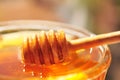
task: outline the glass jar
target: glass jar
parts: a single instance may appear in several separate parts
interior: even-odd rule
[[[25,21],[26,20],[22,21],[15,21],[1,22],[0,25],[0,80],[105,80],[105,77],[111,61],[111,55],[109,50],[107,46],[106,45],[102,46],[101,45],[99,46],[88,49],[84,49],[78,50],[74,52],[74,55],[70,55],[71,57],[67,64],[61,63],[48,66],[44,66],[40,67],[40,71],[41,70],[37,76],[31,71],[30,72],[25,71],[25,66],[22,62],[21,56],[22,52],[22,44],[25,38],[29,36],[34,36],[35,33],[39,33],[42,30],[47,31],[51,29],[56,31],[61,29],[65,32],[66,36],[66,38],[70,40],[87,37],[94,35],[88,31],[83,29],[79,29],[76,27],[72,25],[55,22],[45,21],[33,21],[29,20]],[[32,69],[37,69],[36,67]]]

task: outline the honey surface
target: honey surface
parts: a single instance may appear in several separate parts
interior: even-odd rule
[[[100,48],[96,48],[92,49],[92,48],[87,50],[83,50],[77,51],[70,56],[72,56],[70,60],[67,62],[65,62],[58,64],[48,66],[32,65],[25,65],[22,63],[21,54],[22,53],[21,49],[21,45],[24,40],[25,37],[30,35],[34,36],[34,32],[24,31],[26,32],[22,31],[24,32],[19,32],[8,34],[2,35],[2,38],[0,42],[1,46],[0,44],[0,79],[4,78],[4,76],[10,79],[19,80],[84,80],[92,76],[97,75],[95,74],[87,75],[89,74],[85,73],[86,70],[90,70],[90,68],[95,67],[101,60],[101,56],[102,56]],[[102,70],[101,69],[107,64],[104,64],[102,68],[102,65],[100,69],[95,72],[98,73]],[[69,36],[70,38],[72,37],[70,36]],[[67,39],[69,39],[68,37]]]

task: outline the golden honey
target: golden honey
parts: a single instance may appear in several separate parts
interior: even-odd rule
[[[61,29],[65,31],[67,40],[72,39],[83,38],[91,35],[91,33],[89,33],[83,30],[79,30],[68,26],[71,26],[69,25],[60,23],[44,21],[12,21],[14,22],[9,22],[1,23],[0,40],[0,80],[105,80],[105,77],[111,61],[111,56],[108,48],[105,44],[105,46],[100,46],[88,49],[82,49],[75,52],[70,55],[70,59],[65,62],[51,65],[45,66],[47,65],[25,65],[22,61],[22,44],[25,38],[27,37],[31,37],[38,33],[42,30],[47,31],[50,29],[56,30]]]

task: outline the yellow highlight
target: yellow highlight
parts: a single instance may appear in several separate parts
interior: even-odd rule
[[[0,48],[11,46],[18,46],[22,44],[23,38],[22,36],[18,35],[6,35],[8,36],[3,36],[3,38],[0,42]]]
[[[87,80],[88,77],[87,76],[85,73],[73,73],[75,74],[70,74],[63,76],[59,76],[55,77],[51,76],[52,77],[47,78],[47,80]]]
[[[6,34],[1,36],[2,38],[0,41],[0,48],[11,46],[18,46],[22,45],[23,42],[25,38],[30,37],[35,37],[35,34],[38,34],[38,32],[29,32],[25,31],[27,32],[19,32]]]
[[[81,50],[76,50],[76,53],[80,54],[78,53],[83,52],[86,50],[84,49],[79,49]]]
[[[86,74],[82,73],[78,73],[74,74],[71,75],[65,77],[67,78],[64,80],[86,80],[87,78]]]

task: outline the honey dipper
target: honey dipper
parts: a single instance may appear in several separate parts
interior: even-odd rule
[[[25,64],[29,64],[46,65],[50,65],[63,62],[66,60],[69,54],[68,50],[69,51],[74,51],[80,49],[84,49],[93,47],[106,44],[111,44],[120,42],[120,31],[113,32],[104,34],[101,34],[96,36],[79,39],[73,40],[66,40],[66,37],[64,31],[59,31],[55,32],[52,30],[48,31],[49,32],[42,31],[38,34],[36,34],[34,38],[27,38],[25,42],[23,44],[23,61]]]

